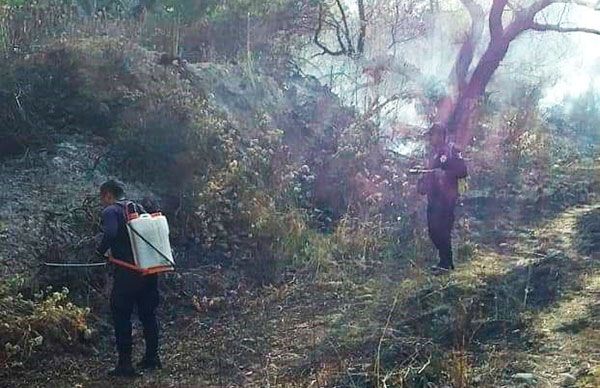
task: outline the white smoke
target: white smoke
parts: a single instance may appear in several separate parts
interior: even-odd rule
[[[374,94],[382,99],[402,90],[411,90],[416,93],[425,93],[435,89],[447,90],[449,78],[458,50],[470,23],[469,15],[458,0],[438,1],[441,7],[438,13],[425,15],[424,21],[424,33],[419,37],[389,48],[389,35],[381,24],[370,27],[365,60],[356,61],[343,57],[332,58],[326,55],[310,59],[314,66],[305,66],[305,71],[316,76],[323,82],[330,85],[346,104],[354,106],[360,111],[369,106],[368,101]],[[507,56],[496,73],[487,91],[502,99],[510,99],[514,92],[527,85],[542,87],[542,105],[547,106],[558,104],[566,97],[579,95],[588,90],[590,83],[600,84],[595,80],[600,72],[600,36],[583,33],[529,32],[522,33],[511,45]],[[543,23],[592,28],[600,30],[600,12],[578,4],[555,4],[539,15],[537,21]],[[422,111],[413,103],[400,101],[387,106],[380,118],[382,124],[393,127],[396,122],[417,126],[428,125]],[[363,73],[364,67],[379,63],[390,65],[383,82],[373,87],[368,85],[369,80]],[[487,45],[489,37],[488,27],[486,22],[483,38],[476,52],[475,63]],[[487,11],[492,1],[487,0],[480,2]],[[357,12],[352,6],[356,2],[348,1],[352,14]],[[507,12],[505,24],[509,21],[511,15]],[[527,5],[527,0],[523,0],[520,5]]]

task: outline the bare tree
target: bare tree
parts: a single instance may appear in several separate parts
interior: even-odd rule
[[[362,56],[364,52],[364,46],[368,23],[365,8],[364,0],[356,0],[358,11],[359,23],[358,34],[353,34],[350,29],[348,16],[342,0],[335,0],[333,5],[329,6],[324,2],[319,2],[318,24],[313,37],[313,42],[322,50],[322,54],[326,54],[334,56],[340,56],[344,55],[353,58],[358,58]],[[321,33],[322,35],[324,25],[334,31],[336,40],[335,48],[330,47],[326,44],[322,42]],[[355,39],[354,35],[357,35]]]
[[[552,31],[561,33],[576,32],[590,33],[600,35],[600,30],[580,27],[565,26],[560,24],[544,24],[537,21],[536,17],[553,4],[561,3],[570,6],[586,6],[599,10],[600,2],[594,6],[585,1],[579,0],[536,0],[525,6],[519,6],[508,0],[493,0],[489,13],[485,12],[482,7],[473,0],[460,0],[469,13],[471,20],[471,25],[461,46],[452,71],[451,78],[453,89],[452,94],[446,98],[449,108],[446,112],[442,109],[437,119],[447,127],[449,134],[453,135],[456,142],[462,146],[468,145],[472,138],[471,129],[476,118],[477,108],[489,82],[508,52],[510,44],[518,38],[524,31]],[[475,49],[482,39],[486,18],[489,29],[489,42],[479,59],[475,62],[474,53]]]

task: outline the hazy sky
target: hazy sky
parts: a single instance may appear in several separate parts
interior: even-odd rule
[[[577,32],[570,33],[540,32],[525,32],[512,43],[507,56],[499,69],[499,73],[512,73],[515,79],[526,78],[528,73],[542,77],[548,77],[557,82],[553,86],[549,86],[544,95],[543,104],[559,104],[566,95],[577,95],[586,91],[591,83],[600,89],[600,81],[596,81],[600,76],[600,35]],[[568,27],[585,27],[600,30],[600,11],[595,11],[591,8],[573,4],[554,4],[537,17],[537,21],[541,23],[555,24],[560,21],[561,26]],[[439,44],[437,50],[439,57],[435,72],[445,74],[448,70],[447,65],[453,62],[458,46],[454,46],[448,53],[441,53],[442,49]],[[432,39],[447,41],[447,32],[451,25],[447,25],[433,34]],[[464,8],[455,0],[445,0],[440,3],[450,10],[460,9],[464,14]],[[483,40],[481,49],[487,44],[487,40]],[[488,26],[486,22],[485,27],[487,33]],[[487,1],[489,7],[492,1]],[[595,0],[588,0],[593,4]]]
[[[550,88],[546,94],[545,103],[559,103],[565,95],[577,95],[587,90],[591,82],[594,87],[600,89],[600,83],[598,80],[600,76],[600,35],[595,35],[583,33],[569,33],[567,39],[573,44],[572,49],[565,57],[559,59],[560,63],[559,72],[559,79],[555,86]],[[594,28],[600,30],[600,11],[595,11],[582,7],[574,6],[569,16],[569,25],[576,25],[582,27]],[[548,34],[547,31],[541,34]]]
[[[530,32],[525,33],[512,43],[507,56],[496,73],[497,82],[487,89],[509,99],[512,90],[525,84],[540,82],[547,87],[543,93],[542,105],[547,106],[561,103],[565,96],[575,96],[587,91],[591,83],[600,90],[600,35],[582,33]],[[377,35],[368,40],[368,47],[374,51],[371,56],[380,55],[395,58],[401,63],[405,61],[414,66],[426,82],[446,83],[455,60],[461,39],[469,23],[468,15],[458,0],[439,0],[444,12],[437,15],[423,37],[398,46],[397,58],[387,47],[389,42]],[[600,29],[600,11],[577,5],[555,4],[547,9],[544,15],[538,15],[538,21],[553,23],[560,19],[563,26],[570,27],[574,26]],[[333,58],[323,56],[315,58],[307,72],[317,75],[323,82],[328,83],[329,74],[335,72],[334,67],[352,76],[355,66],[346,58]],[[415,104],[400,102],[388,107],[397,121],[417,125],[426,125],[425,118],[418,113]],[[361,104],[362,96],[356,100],[351,99],[354,82],[341,78],[333,84],[334,91],[344,98],[347,104]],[[395,92],[402,79],[390,74],[381,88],[384,96]],[[478,51],[479,56],[487,44],[488,27],[486,22],[486,37]],[[352,14],[357,11],[351,6],[356,4],[355,0],[346,0]],[[485,8],[489,9],[490,0],[480,0]]]

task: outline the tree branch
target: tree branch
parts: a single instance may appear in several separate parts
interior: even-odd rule
[[[368,18],[364,0],[356,0],[358,8],[359,24],[359,28],[356,46],[354,45],[353,38],[348,21],[348,17],[344,8],[343,0],[335,0],[333,7],[339,11],[339,16],[335,10],[328,7],[326,12],[324,9],[323,2],[319,2],[319,7],[318,24],[312,40],[322,51],[319,55],[328,54],[334,56],[339,56],[344,55],[350,58],[355,59],[361,56],[364,52],[366,33],[368,25]],[[335,37],[340,48],[336,50],[329,47],[320,40],[320,35],[325,24],[326,29],[330,28],[335,31]]]
[[[597,10],[600,10],[600,1],[596,1],[596,3],[595,4],[591,4],[590,0],[557,0],[554,2],[561,3],[572,4],[579,5]]]
[[[361,122],[365,122],[377,114],[384,108],[392,102],[397,101],[401,99],[406,100],[410,99],[414,97],[412,93],[406,91],[399,94],[395,94],[391,96],[384,101],[380,103],[376,100],[373,101],[365,113],[361,118]]]
[[[529,7],[524,10],[526,14],[532,18],[538,13],[546,8],[551,5],[558,2],[563,2],[560,0],[537,0]],[[573,1],[567,0],[565,1],[569,2]]]
[[[503,39],[507,42],[513,41],[518,35],[527,30],[530,29],[536,15],[543,10],[551,5],[562,0],[537,0],[528,7],[517,12],[514,19],[504,30]]]
[[[335,29],[336,38],[340,48],[341,53],[340,55],[344,54],[348,54],[349,52],[343,41],[342,36],[341,27],[337,21],[333,20],[334,21],[325,21],[326,24]]]
[[[530,29],[540,31],[575,32],[583,32],[595,34],[597,30],[585,28],[568,28],[557,25],[549,25],[536,23],[534,20],[536,15],[553,4],[573,4],[588,7],[596,10],[600,10],[600,0],[594,5],[584,0],[538,0],[518,13],[515,19],[506,29],[503,38],[508,41],[512,41],[522,32]]]
[[[530,28],[531,30],[538,31],[553,31],[563,33],[577,32],[588,33],[598,35],[600,35],[600,30],[593,29],[589,28],[579,27],[565,27],[558,25],[543,24],[537,23],[533,23]]]
[[[496,40],[501,39],[503,32],[504,32],[503,27],[502,19],[505,8],[507,6],[508,0],[494,0],[491,7],[489,18],[489,26],[491,38],[492,40]]]
[[[397,2],[396,1],[394,9],[395,13],[394,14],[395,16],[394,21],[391,27],[391,35],[392,41],[390,45],[389,44],[388,49],[392,48],[396,43],[396,29],[400,18],[399,3]]]
[[[475,48],[482,37],[485,14],[481,6],[477,4],[474,0],[461,0],[462,3],[469,12],[471,19],[471,27],[459,51],[459,53],[452,71],[452,75],[455,79],[459,95],[467,83],[468,72],[473,60]]]
[[[350,55],[354,55],[354,49],[350,32],[347,21],[347,19],[342,3],[341,5],[341,0],[336,0],[336,4],[337,4],[341,14],[343,26],[344,28],[344,35],[346,39],[347,43],[347,50]]]
[[[323,5],[319,4],[319,11],[318,24],[313,37],[313,42],[322,50],[324,54],[328,54],[333,56],[337,56],[344,55],[346,52],[345,48],[339,38],[339,29],[336,27],[336,31],[340,45],[341,45],[340,50],[335,51],[330,49],[318,39],[322,29],[323,19],[323,11],[322,6]]]
[[[362,55],[364,51],[364,43],[366,35],[367,23],[367,19],[366,15],[365,10],[364,0],[357,0],[358,9],[359,15],[360,28],[357,46],[357,55]]]

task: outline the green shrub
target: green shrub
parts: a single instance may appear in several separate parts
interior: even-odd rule
[[[44,52],[29,56],[8,59],[0,64],[0,112],[3,118],[3,124],[0,128],[0,137],[5,145],[4,154],[18,154],[26,149],[49,145],[57,135],[69,135],[77,133],[93,134],[108,137],[112,135],[111,130],[117,121],[122,107],[128,105],[128,91],[122,88],[116,83],[106,82],[105,77],[115,77],[124,78],[126,58],[123,53],[123,48],[118,41],[96,41],[96,46],[74,41],[52,45],[46,48]],[[99,55],[103,57],[102,61],[95,62]]]
[[[35,294],[32,299],[24,297],[20,291],[24,286],[25,282],[23,278],[19,277],[0,283],[0,369],[5,368],[23,363],[35,354],[51,351],[56,351],[57,347],[67,350],[77,340],[90,334],[87,322],[89,310],[76,306],[68,300],[69,289],[64,288],[60,291],[54,291],[50,288]]]
[[[262,260],[260,267],[264,265],[276,267],[274,243],[283,232],[286,218],[283,214],[287,203],[280,201],[279,197],[283,195],[286,185],[283,181],[286,174],[286,165],[281,166],[273,163],[273,157],[281,151],[281,131],[259,130],[256,138],[245,141],[232,131],[222,133],[219,147],[208,152],[219,154],[225,160],[212,163],[213,171],[205,167],[206,180],[196,180],[196,185],[201,189],[196,197],[197,207],[192,221],[197,235],[202,237],[202,242],[207,249],[219,251],[229,257],[236,256],[252,261],[254,268],[257,260]],[[263,268],[269,272],[275,271],[275,268]],[[281,186],[275,185],[275,181],[280,182]]]

